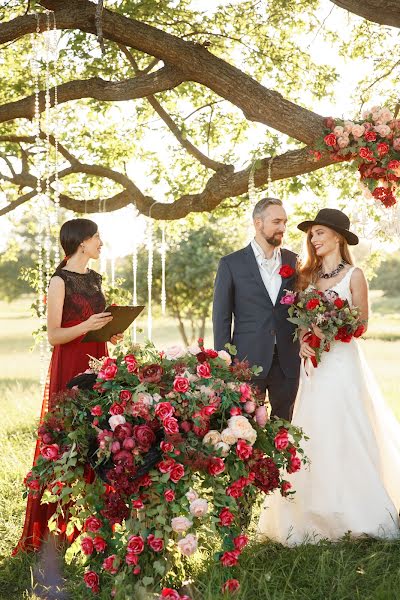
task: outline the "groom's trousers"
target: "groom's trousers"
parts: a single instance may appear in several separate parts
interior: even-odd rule
[[[294,402],[297,394],[299,383],[299,378],[290,378],[286,377],[280,365],[276,345],[271,366],[269,371],[266,377],[255,377],[252,381],[258,388],[263,395],[268,391],[268,396],[271,407],[271,416],[275,416],[290,421],[292,416]]]

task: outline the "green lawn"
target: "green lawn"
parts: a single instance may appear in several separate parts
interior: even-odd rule
[[[22,480],[31,465],[35,436],[35,424],[41,404],[38,376],[40,363],[38,351],[29,352],[32,341],[30,333],[36,326],[28,311],[29,300],[21,300],[10,305],[0,302],[0,361],[1,366],[0,391],[0,600],[35,598],[29,593],[34,556],[21,556],[15,559],[9,558],[10,552],[17,540],[21,527],[24,508],[22,497]],[[400,600],[400,543],[391,543],[370,541],[350,542],[345,541],[339,544],[324,543],[319,545],[288,549],[272,544],[254,544],[246,551],[241,573],[242,591],[236,597],[245,600]],[[399,385],[400,377],[398,358],[400,354],[400,321],[392,305],[377,296],[376,301],[380,309],[385,308],[384,316],[379,315],[377,310],[371,321],[371,332],[385,339],[367,339],[361,343],[370,365],[379,381],[386,399],[400,419]],[[193,563],[193,572],[199,592],[197,596],[203,600],[218,600],[221,574],[206,558]],[[154,321],[154,341],[161,346],[179,342],[178,334],[173,320]],[[81,586],[81,569],[78,565],[65,566],[72,600],[89,597]],[[398,341],[387,341],[386,332]],[[211,344],[209,328],[205,339]],[[97,598],[110,598],[108,593]]]

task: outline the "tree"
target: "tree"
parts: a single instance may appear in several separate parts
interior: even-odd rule
[[[36,179],[33,164],[35,141],[30,125],[34,112],[33,82],[27,72],[30,49],[28,36],[38,29],[44,31],[49,23],[61,32],[60,64],[64,69],[58,91],[59,116],[63,126],[58,145],[62,161],[60,177],[66,190],[60,196],[61,206],[79,212],[98,212],[100,205],[106,210],[115,210],[130,203],[135,204],[139,212],[157,219],[178,219],[192,212],[211,211],[225,201],[237,197],[243,201],[247,193],[252,156],[248,157],[246,168],[237,168],[243,133],[256,125],[265,129],[255,176],[255,186],[267,184],[269,167],[273,181],[303,176],[333,163],[328,153],[316,164],[308,152],[323,129],[323,117],[298,104],[300,90],[306,86],[310,96],[317,99],[329,95],[337,74],[325,65],[317,65],[297,40],[302,34],[323,32],[336,43],[337,51],[351,55],[383,59],[373,63],[372,80],[361,86],[362,98],[367,99],[377,82],[392,81],[400,62],[384,49],[393,33],[368,21],[356,21],[351,42],[342,42],[316,18],[319,0],[245,2],[225,4],[208,16],[192,9],[190,0],[177,3],[172,0],[109,0],[105,9],[102,0],[96,5],[86,0],[41,0],[24,9],[16,0],[7,2],[9,20],[0,24],[0,43],[5,49],[4,69],[13,70],[12,83],[0,91],[0,113],[1,175],[9,200],[0,213],[4,214],[36,196]],[[395,27],[400,26],[400,8],[397,0],[320,0],[327,7],[336,5],[376,22]],[[144,145],[145,127],[156,115],[180,146],[170,144],[171,158],[167,168],[163,157]],[[144,192],[126,172],[126,159],[133,156],[147,161]],[[130,113],[135,126],[128,119],[117,123],[111,119],[110,102],[137,101]],[[160,181],[174,199],[173,203],[157,202],[154,193]],[[92,196],[83,203],[79,197],[83,184],[91,187]],[[39,103],[40,111],[45,112],[45,95],[42,91]],[[271,164],[271,150],[278,147],[280,151]],[[275,90],[260,83],[267,76]],[[55,106],[54,87],[50,93],[50,105]],[[394,88],[386,94],[389,101],[395,98]],[[99,47],[104,49],[102,59],[95,58]],[[231,64],[239,56],[242,69]],[[54,148],[58,141],[50,134],[49,141]],[[43,9],[54,11],[48,21]],[[43,11],[38,19],[32,10]],[[270,132],[270,127],[285,136]]]

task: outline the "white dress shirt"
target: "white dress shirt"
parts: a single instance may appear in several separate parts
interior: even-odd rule
[[[275,248],[272,256],[270,259],[266,258],[264,252],[254,238],[251,243],[263,282],[274,306],[275,305],[282,282],[282,278],[279,274],[279,270],[282,265],[281,251],[280,248]]]

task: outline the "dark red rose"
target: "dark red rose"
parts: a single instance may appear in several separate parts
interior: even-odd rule
[[[99,590],[99,578],[98,574],[93,571],[87,571],[84,575],[84,581],[87,587],[93,591],[96,594]]]
[[[221,589],[223,594],[227,592],[232,593],[233,593],[239,590],[240,586],[239,580],[235,579],[229,579],[223,584]]]
[[[50,433],[46,432],[41,436],[41,440],[43,443],[44,444],[49,445],[47,444],[52,444],[54,440],[53,439],[52,435]]]
[[[187,433],[192,429],[192,425],[191,423],[187,421],[184,421],[180,423],[180,429],[186,433]]]
[[[197,354],[196,353],[196,357],[199,363],[203,363],[203,362],[207,361],[208,356],[207,355],[205,352],[206,351],[202,351]]]
[[[239,556],[240,556],[240,552],[237,550],[232,550],[234,551],[230,551],[224,552],[220,559],[221,564],[226,567],[231,567],[237,565]]]
[[[128,402],[130,401],[132,397],[132,393],[128,390],[121,390],[119,394],[119,397],[122,402]]]
[[[168,402],[160,402],[155,408],[155,413],[160,420],[164,420],[166,417],[170,417],[174,414],[175,410],[173,406]]]
[[[114,432],[114,437],[117,439],[121,441],[132,436],[132,426],[129,422],[125,422],[116,426]]]
[[[113,403],[110,408],[109,411],[111,415],[119,415],[124,413],[124,409],[122,405],[117,403]]]
[[[162,538],[156,538],[153,534],[149,534],[147,538],[147,542],[149,546],[152,550],[156,552],[160,552],[162,551],[164,546],[164,542]]]
[[[104,552],[107,546],[107,544],[104,538],[100,536],[95,536],[93,539],[93,543],[94,547],[97,552]]]
[[[204,417],[199,412],[193,413],[193,419],[194,423],[192,427],[194,433],[199,437],[204,437],[208,432],[210,428],[210,424],[208,418]],[[181,426],[182,429],[183,422]]]
[[[320,305],[320,301],[316,298],[313,298],[306,303],[306,309],[308,310],[312,310],[319,306]]]
[[[144,506],[144,504],[142,500],[140,499],[135,499],[137,500],[132,500],[132,507],[137,510],[139,510],[143,508]]]
[[[353,336],[348,330],[346,326],[344,326],[339,328],[337,333],[335,336],[335,340],[344,342],[345,343],[349,343],[351,340]]]
[[[141,554],[143,551],[145,546],[143,538],[140,536],[136,536],[134,535],[129,538],[127,546],[128,550],[134,554]]]
[[[133,465],[133,456],[130,451],[124,450],[120,450],[113,455],[113,460],[115,464],[127,467],[129,467]]]
[[[179,424],[176,418],[172,417],[166,417],[162,422],[165,432],[169,435],[177,434],[179,431]]]
[[[366,325],[360,324],[357,328],[353,334],[353,337],[358,338],[362,336],[366,329],[365,326]]]
[[[334,303],[335,307],[339,309],[343,308],[344,304],[344,301],[340,298],[336,298],[334,301]]]
[[[40,452],[41,454],[46,460],[53,461],[57,460],[59,457],[59,446],[56,444],[51,444],[49,445],[45,445],[41,447]]]
[[[215,457],[211,457],[211,458],[208,464],[207,469],[208,473],[213,476],[219,475],[221,473],[225,470],[225,466],[224,462],[221,458]]]
[[[229,527],[232,523],[234,520],[234,515],[229,509],[225,507],[220,512],[218,525],[222,526],[226,526]]]
[[[172,468],[170,472],[170,479],[175,483],[177,483],[185,474],[184,468],[182,464],[176,463]]]
[[[91,537],[85,537],[81,539],[81,548],[82,550],[85,555],[90,555],[93,553],[94,547],[93,541]]]
[[[138,377],[141,382],[150,383],[156,383],[160,382],[164,371],[161,365],[156,364],[152,364],[147,366],[141,367],[138,372]]]
[[[337,139],[335,135],[336,134],[330,133],[324,137],[324,141],[326,145],[332,147],[336,146]]]
[[[140,425],[134,427],[134,436],[139,445],[143,448],[150,448],[156,439],[154,431],[147,425]]]
[[[97,517],[93,516],[89,516],[85,521],[84,525],[84,529],[87,531],[96,532],[101,528],[103,524],[101,520]]]
[[[190,384],[189,380],[185,377],[176,377],[174,381],[173,386],[174,391],[178,392],[179,393],[185,393],[189,390]]]
[[[139,556],[138,555],[133,553],[133,552],[128,551],[126,556],[125,559],[126,564],[133,566],[138,564],[139,558]]]
[[[326,128],[333,130],[336,124],[335,120],[331,117],[328,117],[324,118],[324,124]]]
[[[285,265],[282,265],[278,272],[281,277],[287,279],[285,278],[289,278],[293,276],[295,272],[295,269],[293,268],[288,264],[283,264]]]

